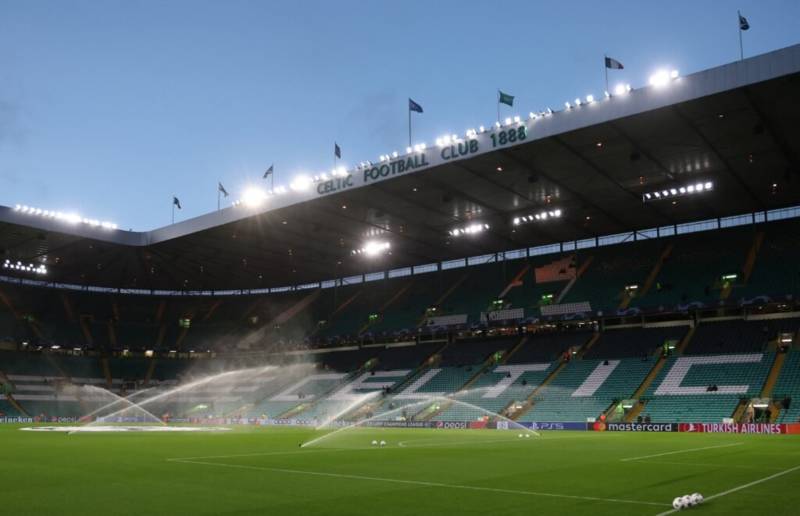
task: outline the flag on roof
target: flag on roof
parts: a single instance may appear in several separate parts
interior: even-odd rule
[[[743,16],[740,14],[738,14],[739,22],[739,26],[740,30],[745,31],[747,31],[750,27],[748,20]]]
[[[514,96],[503,92],[499,90],[498,89],[499,97],[498,102],[501,103],[505,104],[509,106],[513,106],[514,98]]]
[[[408,99],[409,103],[409,110],[414,112],[423,113],[423,109],[422,106],[410,98]]]
[[[624,67],[622,63],[615,59],[609,57],[605,57],[605,67],[609,69],[623,69]]]

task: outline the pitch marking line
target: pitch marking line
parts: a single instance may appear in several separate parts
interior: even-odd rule
[[[705,498],[705,502],[737,492],[774,479],[798,470],[800,470],[800,466],[796,466],[777,473],[730,489]],[[673,509],[658,514],[657,516],[666,516],[678,512],[677,510]]]
[[[698,451],[731,447],[734,446],[738,446],[744,444],[743,442],[738,442],[721,445],[711,446],[697,448],[687,449],[667,452],[643,456],[624,458],[619,460],[622,462],[627,462],[659,457],[693,452]]]
[[[669,504],[634,500],[571,495],[508,489],[483,487],[412,480],[397,479],[356,475],[267,467],[252,466],[187,460],[171,460],[179,463],[222,467],[251,470],[334,478],[381,482],[408,485],[488,492],[498,493],[557,498],[614,503],[621,503],[654,506],[669,506]]]

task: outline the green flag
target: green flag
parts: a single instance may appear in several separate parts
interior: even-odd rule
[[[498,89],[499,97],[499,103],[502,103],[513,107],[514,96],[510,95],[499,90]]]

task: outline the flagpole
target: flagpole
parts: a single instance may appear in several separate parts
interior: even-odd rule
[[[737,10],[737,23],[739,28],[739,32],[740,54],[740,60],[743,60],[743,50],[742,31],[741,16],[740,11]]]
[[[604,54],[604,60],[605,80],[605,92],[609,92],[608,79],[608,71],[607,54]]]
[[[411,118],[411,110],[409,105],[408,107],[408,136],[409,142],[408,146],[411,147],[412,145],[412,139]]]
[[[172,208],[172,224],[174,224],[175,216],[175,204],[174,199],[173,197]]]
[[[220,209],[220,199],[221,193],[218,185],[218,190],[217,194],[218,199],[217,200],[217,211],[221,210]]]
[[[500,107],[499,109],[500,101],[500,91],[498,88],[497,107],[497,121],[499,124],[500,120]]]

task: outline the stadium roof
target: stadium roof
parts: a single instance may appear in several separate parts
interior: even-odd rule
[[[13,263],[47,265],[47,281],[118,288],[189,290],[253,289],[293,285],[446,260],[790,206],[800,201],[800,101],[800,45],[678,78],[663,77],[663,84],[642,88],[547,113],[529,115],[471,134],[347,171],[336,171],[301,186],[309,187],[268,196],[258,207],[238,205],[149,232],[121,231],[21,207],[0,207],[0,259]],[[374,257],[351,253],[373,239],[391,243],[390,252]],[[487,229],[478,234],[452,236],[452,230],[478,224]],[[42,280],[29,271],[10,270],[1,273]],[[681,195],[681,188],[702,184],[704,192]],[[562,216],[538,220],[533,215],[558,211]]]

